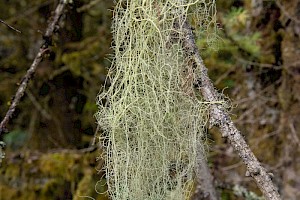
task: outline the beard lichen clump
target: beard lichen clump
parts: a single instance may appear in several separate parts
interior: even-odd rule
[[[111,87],[99,94],[97,101],[99,108],[96,118],[103,132],[102,144],[104,148],[105,169],[109,194],[113,200],[161,200],[165,199],[180,200],[187,199],[191,194],[192,187],[194,183],[197,160],[197,153],[201,147],[201,138],[204,132],[207,119],[207,103],[203,102],[200,97],[194,94],[193,85],[197,69],[189,69],[189,60],[184,51],[182,28],[183,24],[187,18],[202,16],[203,20],[208,20],[204,17],[211,14],[207,9],[214,7],[214,2],[205,0],[200,1],[156,0],[124,0],[116,3],[113,21],[114,59],[108,75]],[[190,9],[194,12],[189,15]]]

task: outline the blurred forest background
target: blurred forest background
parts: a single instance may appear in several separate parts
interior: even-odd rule
[[[8,127],[9,133],[0,136],[7,144],[6,152],[7,156],[0,170],[0,200],[21,199],[82,199],[81,196],[89,196],[99,200],[109,198],[103,193],[106,189],[104,174],[99,170],[104,163],[100,160],[96,160],[102,150],[90,148],[97,127],[94,115],[97,110],[95,99],[105,80],[107,69],[110,65],[111,52],[111,24],[113,0],[74,0],[67,8],[54,37],[54,44],[40,65]],[[196,41],[215,86],[232,100],[232,118],[255,154],[267,169],[274,174],[274,181],[279,187],[283,199],[300,200],[300,105],[300,0],[217,0],[217,18],[219,25],[219,41],[211,46],[206,46],[205,37]],[[17,89],[20,81],[29,67],[43,41],[43,33],[58,2],[57,0],[0,0],[0,19],[20,30],[21,34],[0,23],[0,119],[2,120]],[[231,147],[220,136],[217,129],[208,130],[207,140],[209,165],[215,178],[215,183],[223,199],[260,199],[261,194],[252,179],[245,176],[245,167]]]

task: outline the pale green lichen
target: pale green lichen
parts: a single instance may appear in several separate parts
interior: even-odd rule
[[[108,90],[103,91],[98,97],[99,111],[96,116],[99,124],[104,132],[102,140],[107,152],[103,156],[106,161],[106,175],[109,192],[113,200],[159,200],[163,199],[182,200],[187,198],[191,195],[191,191],[195,176],[197,156],[206,124],[209,104],[196,97],[193,90],[193,85],[196,76],[194,72],[187,69],[189,59],[185,54],[182,41],[183,35],[182,25],[188,17],[206,19],[205,16],[210,16],[215,1],[195,0],[189,1],[165,0],[161,1],[147,0],[128,0],[118,2],[114,11],[113,31],[114,47],[115,54],[112,66],[108,74],[111,85]],[[205,21],[204,26],[210,24]],[[191,7],[194,13],[190,13]],[[202,24],[198,20],[196,24]]]

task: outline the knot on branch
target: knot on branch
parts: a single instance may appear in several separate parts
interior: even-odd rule
[[[247,170],[245,174],[246,177],[250,177],[251,176],[252,177],[257,176],[261,174],[261,171],[259,167],[256,167],[250,170]]]

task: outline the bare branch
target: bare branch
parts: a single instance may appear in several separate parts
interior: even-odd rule
[[[247,167],[247,171],[246,175],[251,176],[256,182],[258,186],[263,193],[266,199],[271,200],[281,200],[277,187],[273,183],[270,175],[266,170],[260,163],[252,152],[241,134],[235,126],[232,121],[229,115],[221,105],[212,104],[210,112],[210,125],[218,126],[220,130],[223,137],[227,138],[230,143],[237,152]],[[184,44],[188,55],[193,59],[194,65],[200,68],[201,72],[195,85],[198,85],[198,88],[202,94],[203,98],[207,101],[212,102],[218,101],[219,94],[215,89],[212,83],[207,74],[207,69],[204,64],[202,59],[196,46],[194,36],[192,32],[191,26],[186,22],[183,27],[185,36]]]
[[[8,111],[7,112],[3,120],[1,121],[0,126],[0,135],[4,133],[7,125],[14,112],[16,107],[19,103],[24,94],[30,79],[32,78],[35,72],[37,67],[42,60],[43,59],[43,55],[49,50],[48,47],[51,43],[51,38],[55,29],[55,27],[58,22],[58,21],[62,14],[66,4],[67,4],[67,1],[60,1],[60,2],[56,8],[53,19],[49,24],[46,30],[46,32],[44,36],[44,43],[40,48],[33,62],[23,78],[18,89],[14,98],[13,99]]]

